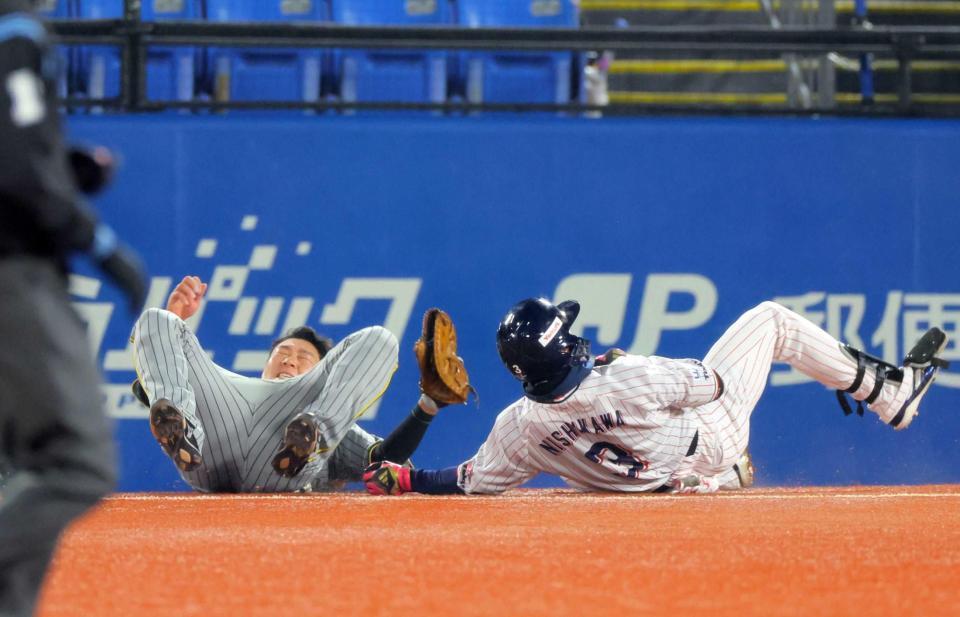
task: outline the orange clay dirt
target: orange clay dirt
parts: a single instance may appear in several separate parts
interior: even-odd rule
[[[189,616],[504,615],[586,615],[627,617],[634,615],[960,615],[960,485],[813,489],[761,489],[707,496],[601,495],[552,490],[518,490],[499,497],[373,497],[357,493],[289,496],[117,495],[67,531],[47,580],[39,608],[39,615]]]

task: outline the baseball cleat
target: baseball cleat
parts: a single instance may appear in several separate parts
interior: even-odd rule
[[[160,399],[151,406],[149,416],[151,433],[179,469],[185,472],[192,471],[202,464],[202,459],[199,447],[193,434],[193,428],[188,422],[182,413],[169,401],[165,399]]]
[[[275,456],[272,461],[272,465],[276,472],[285,477],[294,477],[300,472],[317,450],[318,443],[320,439],[320,431],[312,417],[304,414],[294,419],[287,425],[280,451]]]
[[[912,392],[898,412],[889,423],[897,430],[902,430],[908,427],[918,412],[920,402],[935,380],[940,369],[949,367],[949,363],[937,357],[946,345],[947,341],[945,333],[937,327],[928,330],[906,356],[904,360],[903,377],[905,381],[912,380]]]
[[[741,488],[749,488],[753,486],[755,479],[755,468],[749,451],[745,451],[733,468],[737,474],[739,482]]]

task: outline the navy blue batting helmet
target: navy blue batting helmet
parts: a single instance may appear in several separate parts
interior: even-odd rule
[[[522,383],[525,394],[535,401],[549,403],[556,402],[564,395],[572,394],[593,367],[593,359],[590,353],[590,341],[569,333],[569,328],[577,317],[580,307],[576,301],[566,301],[556,305],[544,298],[531,298],[520,302],[510,309],[500,323],[497,334],[497,346],[500,357],[507,369]]]

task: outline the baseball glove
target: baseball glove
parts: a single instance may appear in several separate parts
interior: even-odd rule
[[[422,336],[413,346],[420,370],[420,390],[440,405],[466,402],[471,391],[476,397],[476,391],[470,384],[468,375],[462,359],[457,356],[456,330],[450,316],[445,312],[436,308],[431,308],[424,313]]]

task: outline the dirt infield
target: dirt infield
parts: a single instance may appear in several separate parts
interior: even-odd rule
[[[382,499],[359,494],[282,496],[116,495],[66,533],[41,599],[39,615],[204,615],[596,615],[671,614],[752,615],[960,615],[960,485],[826,489],[764,489],[710,496],[592,495],[556,490],[518,490],[497,498],[408,496]]]

